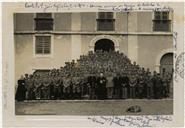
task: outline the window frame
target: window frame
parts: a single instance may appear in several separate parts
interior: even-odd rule
[[[51,14],[51,18],[45,18],[45,20],[46,19],[53,20],[52,29],[53,30],[37,30],[36,27],[36,19],[40,19],[38,18],[37,15],[39,13],[34,13],[34,21],[33,30],[36,31],[54,31],[54,27],[55,29],[54,24],[54,13],[49,13]],[[42,19],[44,19],[44,18],[39,18]]]
[[[33,56],[36,57],[53,57],[53,50],[54,52],[53,47],[54,49],[53,44],[54,43],[53,38],[54,38],[53,35],[49,34],[36,34],[34,35],[33,36]],[[50,47],[50,53],[48,54],[42,54],[44,53],[40,54],[36,53],[36,37],[39,36],[50,36],[51,41],[50,44],[51,42]]]
[[[170,15],[171,12],[169,11],[153,11],[153,21],[152,19],[153,25],[153,32],[172,32],[172,19],[170,17],[171,13]],[[165,24],[168,25],[168,30],[158,29],[157,30],[155,26],[156,24],[157,21],[159,24],[164,24],[164,22],[168,22]],[[160,17],[161,18],[157,19],[156,18],[156,12],[159,12],[160,14],[159,18]],[[164,18],[164,14],[162,13],[164,13],[167,12],[167,17],[168,15],[167,19],[162,19]]]
[[[99,18],[99,13],[109,13],[107,12],[97,12],[96,15],[96,26],[95,30],[99,32],[112,32],[116,30],[115,26],[116,28],[116,22],[115,24],[116,18],[116,13],[115,12],[111,12],[112,14],[112,18],[106,18],[108,19],[103,18]],[[113,29],[111,30],[99,30],[99,22],[98,24],[99,20],[110,20],[108,21],[113,20]]]

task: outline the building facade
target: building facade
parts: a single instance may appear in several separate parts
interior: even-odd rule
[[[45,70],[55,68],[59,68],[65,65],[66,62],[78,59],[81,55],[86,54],[90,51],[94,51],[99,49],[110,50],[110,49],[121,52],[128,56],[132,61],[136,61],[142,67],[148,68],[152,71],[162,72],[165,70],[171,73],[173,66],[173,15],[172,11],[155,12],[153,11],[139,11],[137,12],[87,12],[65,13],[18,13],[14,14],[14,27],[15,49],[15,73],[16,80],[22,75],[26,73],[32,73],[37,70]]]

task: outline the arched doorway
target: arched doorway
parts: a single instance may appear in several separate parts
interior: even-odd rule
[[[110,51],[114,51],[115,49],[114,43],[112,41],[108,39],[102,39],[98,40],[95,44],[94,51],[101,50],[109,52]]]
[[[160,73],[162,74],[166,72],[167,73],[173,73],[173,53],[167,53],[163,55],[160,61]]]

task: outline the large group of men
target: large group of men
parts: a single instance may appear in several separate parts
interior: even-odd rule
[[[160,74],[156,72],[151,73],[150,70],[139,66],[135,62],[131,63],[130,59],[122,53],[117,52],[113,51],[107,52],[99,50],[101,51],[89,52],[88,55],[83,55],[75,62],[73,59],[72,62],[66,62],[65,66],[58,69],[53,69],[46,73],[40,73],[26,74],[19,79],[17,83],[16,95],[15,97],[17,101],[30,100],[47,100],[68,99],[97,99],[101,100],[108,99],[125,99],[129,98],[133,99],[137,98],[142,99],[142,98],[155,99],[159,99],[169,97],[170,91],[170,86],[172,77],[170,73],[166,73]]]

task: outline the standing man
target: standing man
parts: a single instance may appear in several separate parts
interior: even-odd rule
[[[162,98],[162,80],[159,73],[157,75],[155,87],[156,88],[155,92],[156,90],[156,99],[158,99]]]
[[[120,85],[121,87],[120,81],[118,73],[113,79],[114,87],[114,97],[117,99],[119,99],[120,93]]]
[[[46,100],[49,100],[50,98],[50,89],[51,81],[48,75],[46,75],[43,79],[42,93],[42,98]]]
[[[108,99],[112,99],[113,97],[113,93],[114,89],[113,91],[114,87],[113,78],[111,74],[112,73],[109,73],[107,78],[107,82],[106,86],[107,90],[107,97]]]
[[[158,92],[156,84],[157,78],[157,74],[155,70],[153,73],[152,81],[153,85],[153,90],[154,98],[157,99],[157,90]]]
[[[53,87],[54,97],[55,101],[56,99],[60,99],[61,97],[61,82],[62,84],[61,79],[59,75],[56,75],[53,80]]]
[[[26,82],[27,88],[27,98],[28,100],[32,100],[35,99],[34,96],[33,87],[34,89],[34,82],[33,75],[29,75],[29,77]]]
[[[34,91],[36,100],[40,100],[41,98],[41,92],[42,82],[43,82],[40,76],[41,75],[37,75],[37,76],[34,82]]]
[[[25,81],[23,76],[21,76],[21,77],[18,81],[18,85],[15,98],[17,101],[24,101],[26,97],[26,92]]]
[[[129,79],[126,75],[124,72],[121,80],[122,90],[122,97],[120,98],[125,99],[128,97],[128,93],[126,92],[128,92],[127,88],[128,90]]]
[[[132,75],[131,75],[129,80],[130,92],[130,98],[135,99],[135,93],[136,93],[135,89],[137,84],[137,80],[136,76]]]
[[[98,80],[98,99],[103,100],[107,98],[106,92],[107,94],[106,85],[106,79],[103,75],[103,73],[100,73],[100,76]]]
[[[95,88],[96,84],[95,86],[96,82],[96,78],[93,74],[91,75],[87,78],[88,80],[89,85],[90,83],[90,99],[95,99]]]
[[[153,81],[152,76],[150,71],[147,76],[146,82],[147,88],[147,98],[149,99],[153,98]]]
[[[70,76],[65,76],[67,77],[63,77],[63,87],[64,99],[69,99],[70,98],[69,94],[70,96],[70,89],[71,81],[69,77]]]
[[[138,91],[137,98],[138,96],[141,100],[144,96],[144,90],[143,92],[144,88],[144,84],[145,84],[144,78],[141,74],[139,77],[138,84]]]

